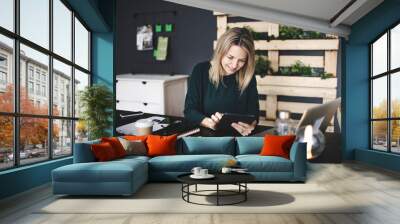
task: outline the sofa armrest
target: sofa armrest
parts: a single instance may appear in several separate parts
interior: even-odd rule
[[[78,163],[95,162],[96,160],[91,150],[91,145],[94,144],[100,143],[100,141],[99,140],[95,140],[93,141],[78,143],[74,143],[73,163]]]
[[[305,181],[306,177],[307,163],[306,152],[307,150],[306,143],[295,142],[292,146],[290,152],[290,159],[293,163],[294,169],[293,173],[293,177],[295,181]]]

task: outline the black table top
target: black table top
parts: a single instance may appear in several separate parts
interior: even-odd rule
[[[154,134],[162,135],[167,136],[165,135],[180,134],[192,130],[199,127],[198,126],[194,126],[187,123],[185,121],[182,117],[178,117],[162,115],[145,113],[141,113],[133,112],[129,111],[117,110],[117,120],[116,127],[135,122],[139,119],[147,118],[153,116],[158,116],[166,118],[166,122],[170,124],[170,125],[158,131],[154,132]],[[191,136],[210,136],[214,137],[225,136],[241,136],[235,131],[230,133],[217,131],[202,127],[200,127],[200,132]],[[255,129],[250,136],[263,136],[265,132],[271,129],[271,127],[265,126],[257,125]],[[136,113],[139,115],[124,117],[121,116],[126,115],[135,114]],[[123,135],[117,131],[117,136]]]
[[[178,175],[177,180],[183,183],[190,184],[227,184],[246,183],[251,182],[255,180],[254,176],[248,173],[228,173],[224,174],[222,173],[218,173],[212,174],[216,177],[209,179],[194,179],[189,176],[193,173],[188,173],[186,174]]]

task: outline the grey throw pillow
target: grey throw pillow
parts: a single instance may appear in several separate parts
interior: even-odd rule
[[[147,154],[147,150],[145,145],[142,141],[138,140],[131,141],[118,137],[119,140],[125,150],[128,156],[129,155],[137,155],[146,156]]]

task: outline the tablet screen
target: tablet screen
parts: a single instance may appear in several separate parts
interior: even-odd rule
[[[233,123],[241,122],[245,123],[250,124],[256,120],[256,117],[253,115],[243,114],[225,113],[224,113],[219,123],[218,124],[217,129],[228,129],[232,128],[231,125]]]

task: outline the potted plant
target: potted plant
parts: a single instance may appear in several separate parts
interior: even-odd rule
[[[82,114],[81,119],[85,122],[83,122],[87,127],[89,140],[97,139],[105,136],[109,136],[108,130],[112,124],[112,115],[113,99],[112,92],[105,86],[100,84],[96,84],[91,86],[86,87],[80,94],[80,105],[79,105],[82,109]]]

